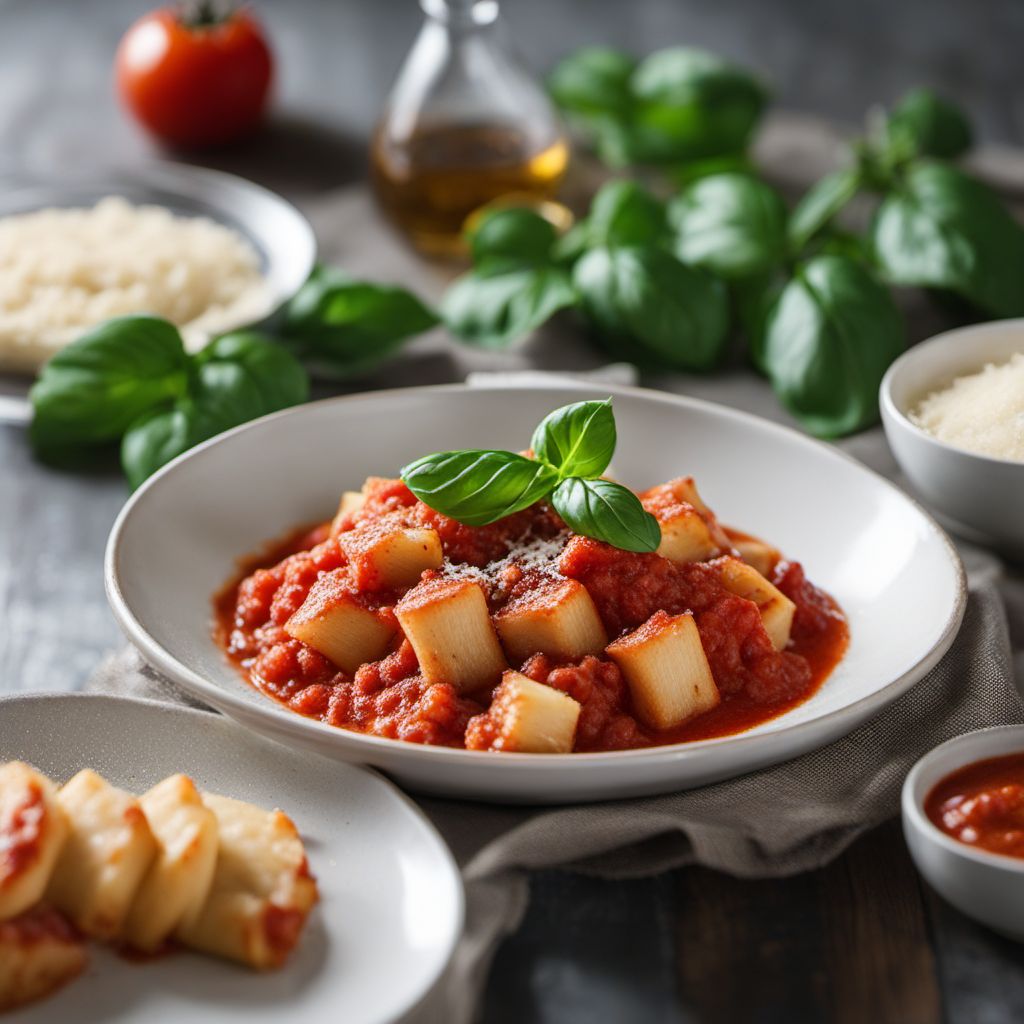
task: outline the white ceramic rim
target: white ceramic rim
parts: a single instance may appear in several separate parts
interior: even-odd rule
[[[269,420],[299,414],[307,405],[284,410],[229,430],[181,454],[152,476],[129,498],[112,527],[104,557],[104,583],[109,604],[119,625],[147,662],[197,696],[220,708],[230,708],[244,717],[253,712],[254,703],[212,684],[167,653],[143,628],[130,611],[119,584],[118,553],[121,532],[135,505],[146,497],[181,460],[198,457],[222,439]],[[835,455],[856,465],[916,509],[943,545],[957,573],[956,601],[935,645],[916,664],[882,688],[848,705],[789,728],[788,735],[799,737],[820,727],[821,723],[848,716],[865,707],[881,709],[930,671],[948,651],[961,625],[966,608],[967,588],[965,571],[958,552],[946,533],[921,505],[889,481],[841,450],[826,446]],[[608,759],[659,762],[668,752],[697,751],[727,745],[734,747],[762,743],[764,735],[748,732],[714,738],[631,750],[562,754],[505,752],[501,763],[518,765],[520,771],[546,772],[554,763],[569,771],[584,772]],[[717,403],[635,387],[602,385],[568,379],[557,381],[557,389],[628,395],[668,405],[709,408],[759,429],[780,433],[810,448],[824,444],[794,429]],[[472,389],[462,383],[392,389],[328,398],[309,405],[364,402],[413,390],[442,396]],[[423,745],[422,756],[472,765],[487,752]],[[389,750],[402,740],[352,733],[369,746]],[[296,716],[268,697],[263,712],[293,723]],[[323,736],[336,735],[337,728],[311,718],[303,720]],[[534,386],[510,384],[508,390]]]
[[[948,740],[933,749],[919,759],[908,774],[902,787],[901,804],[903,813],[914,827],[931,841],[949,852],[974,862],[999,868],[1014,874],[1024,874],[1024,859],[976,848],[955,839],[934,825],[924,812],[923,803],[931,791],[923,794],[920,802],[913,795],[919,777],[946,751],[970,738],[981,736],[992,736],[1014,732],[1019,733],[1021,744],[1020,753],[1024,754],[1024,724],[1009,724],[970,731]],[[985,755],[974,754],[957,760],[955,764],[949,767],[938,781],[975,762],[988,759]],[[996,758],[1013,754],[993,754],[988,756]]]
[[[419,827],[436,846],[448,872],[455,882],[456,903],[454,917],[454,926],[442,959],[432,977],[426,979],[414,995],[413,1001],[390,1020],[394,1022],[400,1021],[422,1004],[449,966],[465,929],[465,886],[461,872],[449,846],[425,813],[412,798],[381,772],[371,766],[349,762],[350,767],[371,774],[409,811]],[[103,700],[147,706],[163,713],[169,709],[193,715],[209,716],[212,712],[159,700],[126,696],[120,694],[55,691],[31,691],[21,693],[0,695],[0,709],[13,702],[32,702],[41,698],[55,698],[88,701]],[[252,736],[271,747],[277,742],[251,730],[247,730]],[[241,722],[223,715],[217,715],[231,727],[246,728]],[[319,755],[324,760],[330,762],[330,758]]]
[[[952,329],[933,336],[911,347],[895,360],[884,375],[880,388],[880,399],[884,410],[891,418],[923,441],[938,449],[995,465],[1013,466],[1024,470],[1024,464],[1017,460],[977,452],[950,444],[934,436],[915,424],[903,410],[897,405],[892,396],[893,381],[933,345],[943,343],[954,337],[1017,329],[1021,334],[1021,350],[1024,354],[1024,317],[985,322]],[[973,372],[980,372],[987,363],[983,361]],[[941,386],[937,381],[935,387]]]

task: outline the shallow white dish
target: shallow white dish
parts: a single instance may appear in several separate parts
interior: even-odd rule
[[[951,383],[956,377],[980,371],[988,363],[1001,363],[1024,350],[1024,318],[978,324],[946,332],[911,348],[890,367],[881,384],[880,404],[885,432],[896,459],[918,493],[951,530],[971,540],[996,547],[1016,557],[1024,557],[1024,463],[969,452],[940,441],[912,423],[907,415],[926,395]]]
[[[51,998],[17,1012],[18,1024],[84,1024],[115,1019],[126,1024],[176,1024],[186,1021],[314,1023],[330,1020],[369,1024],[396,1019],[417,1004],[445,968],[462,926],[462,885],[449,851],[417,808],[377,774],[275,746],[217,715],[154,702],[95,695],[29,695],[0,699],[0,761],[23,758],[62,782],[82,767],[92,767],[120,787],[137,792],[180,770],[211,791],[286,811],[302,833],[321,898],[290,961],[279,971],[262,974],[222,961],[183,952],[135,965],[93,944],[87,971]]]
[[[959,627],[966,598],[961,564],[946,536],[921,509],[896,488],[837,451],[785,428],[716,405],[637,389],[560,384],[549,388],[468,388],[458,385],[381,392],[315,403],[249,424],[207,443],[167,466],[133,496],[114,525],[104,568],[108,598],[129,638],[158,670],[251,728],[291,745],[380,767],[416,790],[499,801],[543,803],[603,799],[695,787],[790,758],[842,736],[907,689],[941,658]],[[636,751],[564,755],[492,754],[422,746],[346,732],[292,713],[246,684],[211,639],[211,596],[235,570],[235,561],[297,525],[331,516],[342,488],[357,488],[366,476],[394,474],[410,459],[434,450],[471,446],[521,449],[543,414],[564,403],[613,394],[619,441],[614,461],[616,475],[629,485],[642,486],[693,473],[704,497],[726,522],[763,536],[805,564],[810,577],[837,597],[850,619],[852,640],[844,660],[814,698],[783,716],[738,736]]]
[[[0,216],[28,212],[45,207],[87,207],[110,195],[122,196],[134,204],[159,204],[177,215],[206,217],[237,230],[257,251],[266,285],[265,317],[269,317],[298,291],[314,267],[317,243],[310,224],[297,208],[279,195],[249,180],[218,171],[170,162],[155,162],[132,169],[75,168],[58,174],[10,173],[0,176]],[[0,371],[0,423],[27,423],[32,416],[26,397],[32,376]],[[224,324],[224,331],[245,325]]]
[[[1018,941],[1024,941],[1024,861],[971,847],[949,836],[933,825],[924,812],[923,804],[933,787],[946,776],[972,762],[1024,751],[1024,725],[1011,725],[975,731],[947,741],[920,759],[908,775],[902,790],[902,816],[905,837],[913,859],[919,871],[939,894],[963,913]]]

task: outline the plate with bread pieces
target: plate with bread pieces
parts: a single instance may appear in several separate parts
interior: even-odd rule
[[[420,811],[377,773],[270,744],[214,713],[122,697],[74,694],[13,696],[0,700],[0,1014],[27,1024],[103,1021],[260,1020],[371,1022],[396,1019],[418,1005],[444,970],[463,924],[462,882],[448,849]]]

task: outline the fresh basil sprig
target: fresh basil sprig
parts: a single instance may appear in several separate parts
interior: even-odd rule
[[[35,450],[45,461],[74,467],[88,461],[95,448],[121,440],[121,464],[132,488],[138,486],[154,471],[190,447],[229,428],[306,400],[309,387],[305,370],[287,350],[254,331],[239,331],[220,337],[195,356],[187,355],[178,329],[164,320],[147,315],[110,320],[68,346],[45,365],[30,394],[34,412],[30,435]]]
[[[483,526],[519,511],[547,498],[568,526],[578,533],[629,551],[644,552],[655,551],[660,543],[660,526],[630,489],[599,476],[609,464],[617,440],[610,400],[578,402],[555,410],[538,425],[532,439],[534,458],[496,450],[470,450],[439,452],[418,459],[401,469],[401,477],[412,492],[429,507],[469,526]]]
[[[519,339],[541,325],[559,310],[574,304],[575,295],[568,273],[558,262],[555,252],[556,233],[551,224],[537,213],[527,209],[508,208],[496,210],[483,217],[470,239],[475,268],[455,282],[446,292],[441,309],[444,320],[451,332],[464,341],[485,347],[501,347]]]
[[[987,313],[1001,318],[1024,315],[1024,231],[990,189],[957,169],[935,161],[914,162],[901,173],[877,210],[870,233],[873,254],[885,277],[894,284],[935,288],[951,291]]]
[[[660,525],[655,517],[644,510],[635,494],[621,485],[608,480],[570,477],[558,484],[551,496],[552,505],[557,513],[575,533],[601,540],[623,550],[638,552],[657,551],[661,538]]]
[[[547,83],[553,99],[574,126],[587,136],[605,162],[618,167],[633,163],[669,165],[743,153],[759,120],[767,99],[766,91],[752,75],[705,51],[681,46],[657,51],[638,63],[628,55],[608,48],[584,48],[569,55],[553,71]]]
[[[315,268],[307,282],[284,308],[281,328],[282,342],[321,376],[344,379],[367,373],[386,361],[410,338],[432,328],[439,322],[438,316],[404,288],[355,280],[337,268],[322,265]]]
[[[878,390],[886,369],[906,346],[902,319],[888,291],[860,263],[840,255],[820,255],[798,268],[768,314],[763,343],[763,362],[781,402],[815,435],[833,438],[862,428],[878,420]]]

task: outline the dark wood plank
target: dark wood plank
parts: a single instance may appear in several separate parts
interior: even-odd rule
[[[976,923],[945,902],[922,881],[940,973],[942,992],[949,1024],[1002,1024],[1007,1021],[1024,1021],[1024,946],[1003,937]]]
[[[920,889],[895,822],[863,838],[838,860],[820,871],[780,880],[741,881],[706,869],[690,869],[676,873],[677,953],[682,1003],[701,1024],[741,1021],[776,1022],[830,1021],[839,1024],[862,1024],[867,1021],[937,1024],[942,1018],[939,988]]]
[[[503,944],[495,958],[483,1004],[483,1024],[596,1024],[600,1022],[642,1022],[648,1024],[689,1024],[677,1005],[673,959],[672,885],[670,876],[627,881],[609,881],[561,872],[542,872],[531,877],[531,901],[520,929]]]

